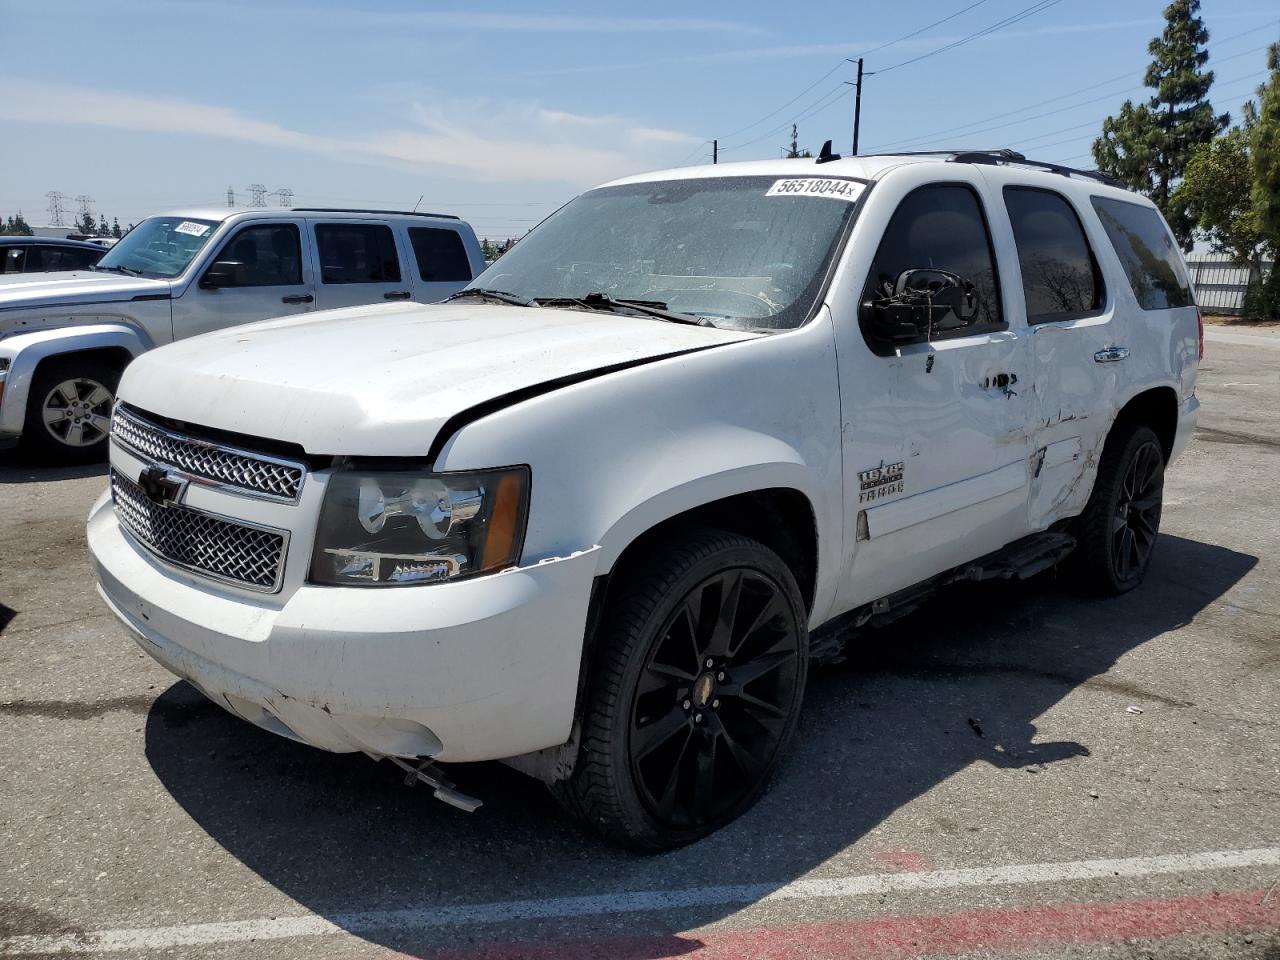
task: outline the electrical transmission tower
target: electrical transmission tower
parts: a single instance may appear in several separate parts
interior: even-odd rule
[[[227,205],[230,209],[235,207],[235,193],[233,188],[230,185],[227,189]]]
[[[252,198],[249,204],[250,207],[266,207],[266,197],[268,192],[266,187],[259,183],[249,185],[246,189],[250,192]]]
[[[294,194],[292,190],[288,188],[279,188],[273,193],[277,199],[280,206],[289,209],[292,205]]]
[[[79,205],[78,212],[80,217],[92,216],[92,204],[95,202],[93,198],[82,193],[74,198]]]
[[[49,201],[48,207],[51,226],[64,226],[64,211],[62,203],[65,198],[64,194],[55,190],[47,192],[45,196]]]

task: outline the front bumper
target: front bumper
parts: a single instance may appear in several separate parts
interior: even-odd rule
[[[121,529],[109,496],[104,494],[91,511],[87,533],[103,599],[148,654],[231,712],[270,731],[331,751],[468,761],[505,758],[564,743],[570,737],[588,606],[598,548],[471,580],[402,588],[349,588],[300,585],[285,598],[247,596],[173,569],[143,550]]]

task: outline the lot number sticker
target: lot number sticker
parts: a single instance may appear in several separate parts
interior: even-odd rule
[[[210,229],[209,225],[189,221],[185,221],[174,228],[174,232],[188,234],[197,237],[203,237]]]
[[[856,201],[864,190],[864,185],[856,181],[814,178],[781,179],[774,182],[767,192],[765,196],[790,196],[823,197],[851,202]]]

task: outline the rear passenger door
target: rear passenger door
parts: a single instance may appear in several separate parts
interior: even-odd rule
[[[1011,308],[1022,315],[1031,333],[1032,381],[1026,385],[1035,405],[1028,523],[1033,530],[1047,528],[1053,521],[1080,513],[1091,490],[1084,477],[1098,442],[1109,426],[1105,411],[1114,411],[1124,363],[1099,362],[1109,348],[1122,345],[1117,337],[1117,298],[1107,287],[1098,257],[1099,238],[1086,229],[1090,211],[1079,209],[1080,195],[1075,185],[1059,190],[1060,177],[1043,186],[1009,181],[1002,170],[987,176],[1004,180],[1001,189],[1017,253],[1018,284]]]
[[[324,309],[413,299],[411,282],[400,256],[392,229],[387,223],[363,221],[310,221],[314,244],[318,282],[316,286],[317,308]]]
[[[472,278],[471,265],[461,236],[457,231],[446,227],[427,227],[409,226],[407,232],[415,263],[415,299],[421,302],[436,302],[462,289]]]

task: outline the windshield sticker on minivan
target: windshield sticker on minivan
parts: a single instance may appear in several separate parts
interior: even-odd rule
[[[851,202],[856,201],[864,190],[865,185],[854,181],[813,178],[792,178],[776,180],[766,192],[766,196],[802,196],[823,197]]]
[[[210,225],[189,221],[185,221],[174,228],[174,232],[188,234],[197,237],[203,237],[210,229]]]

